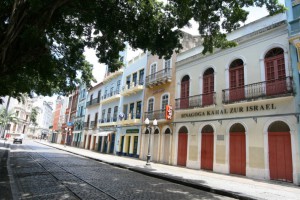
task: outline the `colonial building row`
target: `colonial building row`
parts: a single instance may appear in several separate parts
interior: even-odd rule
[[[156,162],[229,174],[234,174],[261,179],[268,179],[292,182],[296,184],[300,183],[299,92],[299,47],[298,43],[300,30],[291,32],[291,18],[287,19],[285,13],[274,16],[269,16],[246,25],[227,35],[227,39],[238,42],[238,46],[230,49],[216,49],[213,54],[202,55],[201,38],[184,34],[182,40],[183,50],[178,54],[174,53],[170,59],[160,59],[156,56],[148,53],[142,53],[128,61],[128,48],[119,54],[125,66],[112,73],[107,72],[102,82],[88,90],[80,88],[77,95],[85,98],[85,103],[77,106],[77,115],[67,119],[66,124],[70,123],[71,130],[63,128],[61,132],[72,137],[72,145],[104,153],[135,157],[146,160],[150,149],[151,161]],[[151,121],[149,129],[144,122],[147,117]],[[152,122],[156,119],[159,125],[153,127]],[[61,142],[69,141],[63,136]],[[171,109],[166,114],[166,108]],[[68,111],[66,115],[73,116]]]

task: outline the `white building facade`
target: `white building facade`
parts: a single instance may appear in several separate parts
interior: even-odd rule
[[[177,79],[175,106],[175,133],[174,141],[176,145],[173,164],[192,168],[209,170],[221,173],[234,174],[261,179],[267,179],[291,182],[299,185],[299,156],[297,123],[299,125],[299,118],[295,110],[295,95],[293,79],[289,55],[288,33],[285,14],[270,17],[266,17],[245,26],[228,35],[228,39],[236,41],[239,45],[233,48],[222,50],[218,50],[214,53],[205,56],[200,53],[204,47],[197,47],[178,55],[176,66],[176,81]]]

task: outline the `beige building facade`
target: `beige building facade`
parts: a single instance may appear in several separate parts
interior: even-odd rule
[[[149,128],[148,131],[143,123],[140,144],[141,142],[140,155],[140,159],[146,159],[148,152],[148,147],[150,142],[150,153],[152,161],[161,163],[170,164],[174,161],[172,156],[174,152],[173,122],[174,118],[173,113],[173,108],[175,104],[176,73],[175,67],[176,56],[175,52],[170,59],[164,59],[154,55],[148,54],[147,61],[147,65],[145,69],[145,73],[146,77],[145,82],[144,98],[143,111],[143,121],[147,118],[150,120],[151,134]],[[183,47],[182,52],[194,47],[200,43],[200,38],[186,33],[183,33],[181,42]],[[170,119],[166,119],[166,106],[168,106],[170,115]],[[153,120],[157,119],[159,125],[156,127],[152,127]]]

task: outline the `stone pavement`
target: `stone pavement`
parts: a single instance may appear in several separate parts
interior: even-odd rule
[[[151,163],[151,167],[145,166],[146,161],[127,157],[123,157],[95,152],[88,150],[68,146],[64,147],[63,145],[50,143],[43,141],[35,141],[43,144],[59,149],[96,160],[116,166],[148,175],[164,179],[173,182],[185,185],[223,195],[240,199],[262,199],[283,200],[281,199],[290,200],[300,200],[300,187],[289,183],[261,180],[252,179],[244,177],[220,174],[211,172],[186,168],[155,163]]]

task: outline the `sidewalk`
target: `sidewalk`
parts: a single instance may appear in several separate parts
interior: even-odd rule
[[[276,182],[263,180],[259,180],[215,173],[192,169],[155,163],[151,163],[151,167],[146,167],[145,165],[146,161],[131,158],[99,153],[88,150],[68,146],[64,147],[63,145],[50,143],[43,141],[36,141],[36,142],[59,149],[106,163],[116,166],[124,168],[151,176],[160,178],[177,183],[212,192],[218,194],[241,199],[258,199],[283,200],[281,199],[290,200],[300,200],[300,187],[287,183]]]

